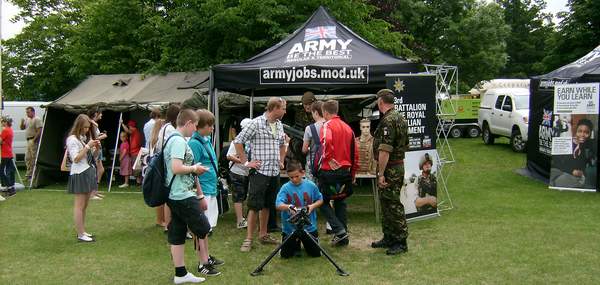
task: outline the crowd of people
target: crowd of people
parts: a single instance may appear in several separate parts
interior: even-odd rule
[[[306,164],[285,160],[290,140],[284,132],[282,120],[287,110],[287,101],[278,97],[270,98],[263,114],[255,118],[241,120],[241,129],[230,144],[226,157],[229,162],[228,183],[232,193],[237,228],[246,232],[240,246],[241,253],[253,250],[255,238],[261,244],[278,245],[295,231],[288,218],[305,207],[311,222],[304,228],[318,241],[317,208],[331,229],[331,245],[335,247],[347,246],[350,242],[346,199],[352,194],[358,167],[358,149],[353,129],[338,116],[339,106],[336,100],[319,101],[308,91],[303,97],[304,117],[301,123],[305,131],[302,150],[306,157]],[[132,171],[132,165],[139,153],[152,155],[159,152],[165,155],[165,171],[164,185],[170,188],[168,203],[156,208],[156,224],[166,231],[175,272],[174,283],[198,283],[206,279],[187,271],[184,261],[184,246],[186,239],[193,239],[198,262],[197,271],[203,276],[215,276],[221,274],[217,267],[225,262],[210,254],[208,239],[217,226],[219,217],[217,198],[218,193],[219,169],[212,137],[215,121],[214,115],[208,110],[182,109],[178,104],[170,104],[164,113],[154,109],[141,133],[135,121],[122,122],[119,151],[120,171],[124,181],[119,187],[128,187],[129,176],[136,175],[140,184],[144,171],[138,174]],[[372,243],[373,248],[387,248],[387,255],[406,252],[407,229],[402,205],[399,200],[399,190],[403,177],[402,163],[408,142],[406,121],[393,109],[393,91],[385,89],[378,93],[378,106],[383,115],[382,122],[375,133],[374,154],[380,170],[377,174],[383,208],[383,239]],[[89,200],[96,197],[100,178],[103,174],[101,144],[107,133],[99,131],[98,122],[102,117],[102,111],[95,109],[77,116],[66,140],[65,158],[70,164],[67,191],[74,196],[73,216],[78,242],[96,242],[96,237],[86,230],[85,221]],[[308,256],[320,256],[320,249],[305,236],[293,236],[281,249],[280,256],[284,258],[299,256],[303,246]],[[4,149],[11,137],[11,120],[3,118],[1,175],[3,185],[14,185],[14,172],[11,168],[10,153],[5,154]],[[283,175],[289,177],[289,181],[281,186],[280,179]],[[278,230],[282,232],[278,239],[271,234]],[[243,211],[246,202],[247,216]],[[281,213],[278,221],[277,210]]]
[[[2,185],[1,191],[6,193],[6,197],[11,197],[16,195],[15,179],[16,169],[13,147],[14,139],[15,134],[12,127],[13,123],[13,119],[8,116],[3,116],[0,120],[2,127],[2,131],[0,134],[1,154],[0,173],[0,182]],[[21,120],[19,128],[25,131],[26,143],[25,161],[26,167],[26,180],[21,182],[28,185],[31,179],[33,172],[37,150],[42,131],[43,125],[42,119],[37,116],[33,107],[30,106],[25,108],[26,117]],[[0,195],[0,202],[7,199]]]

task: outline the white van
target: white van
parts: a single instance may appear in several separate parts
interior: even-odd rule
[[[29,106],[33,107],[37,116],[44,120],[46,109],[39,106],[48,104],[51,102],[29,101],[5,101],[1,110],[2,116],[6,115],[13,119],[12,127],[14,132],[13,149],[17,161],[23,161],[26,152],[27,142],[25,134],[25,130],[20,130],[20,125],[21,119],[27,118],[25,109]]]
[[[510,138],[511,148],[517,152],[524,152],[528,135],[529,97],[529,79],[495,79],[483,85],[483,93],[478,114],[478,124],[482,131],[482,137],[485,144],[493,144],[495,138],[501,136]]]

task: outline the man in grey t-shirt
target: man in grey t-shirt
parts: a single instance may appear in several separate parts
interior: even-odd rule
[[[306,178],[316,183],[316,179],[313,175],[312,171],[315,160],[316,153],[317,149],[315,147],[315,140],[320,141],[319,135],[321,127],[322,127],[325,121],[323,117],[322,110],[322,101],[314,101],[311,106],[311,110],[312,116],[315,121],[315,123],[308,125],[305,130],[303,140],[302,152],[307,155],[306,172]]]

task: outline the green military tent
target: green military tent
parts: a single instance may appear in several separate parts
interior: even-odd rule
[[[64,151],[65,140],[75,118],[78,114],[87,112],[90,108],[97,106],[104,110],[104,117],[99,123],[101,131],[107,130],[108,138],[103,143],[104,155],[108,161],[112,161],[112,156],[118,137],[120,118],[135,120],[140,131],[148,118],[148,107],[153,106],[159,106],[171,103],[181,103],[187,100],[196,104],[206,105],[208,86],[208,72],[182,73],[169,73],[161,75],[127,74],[95,75],[90,76],[75,88],[53,102],[45,106],[47,109],[43,131],[36,160],[36,165],[34,177],[30,186],[38,187],[62,181],[67,177],[67,173],[60,173],[60,165]],[[108,167],[106,174],[110,174]]]

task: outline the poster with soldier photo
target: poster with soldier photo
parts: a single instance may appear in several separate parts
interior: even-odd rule
[[[404,185],[401,191],[401,201],[404,207],[407,220],[438,216],[438,211],[437,207],[438,185],[437,177],[438,169],[438,155],[436,150],[422,150],[418,151],[407,152],[405,158],[405,172]]]
[[[386,87],[394,91],[395,95],[395,109],[402,113],[408,124],[409,148],[410,151],[436,148],[436,128],[437,124],[436,107],[436,79],[434,74],[386,74]]]
[[[599,97],[600,83],[583,83],[581,84],[572,84],[556,85],[554,92],[554,111],[552,125],[552,145],[551,150],[552,158],[549,185],[551,189],[583,191],[597,191],[598,185],[597,177],[598,149]]]

